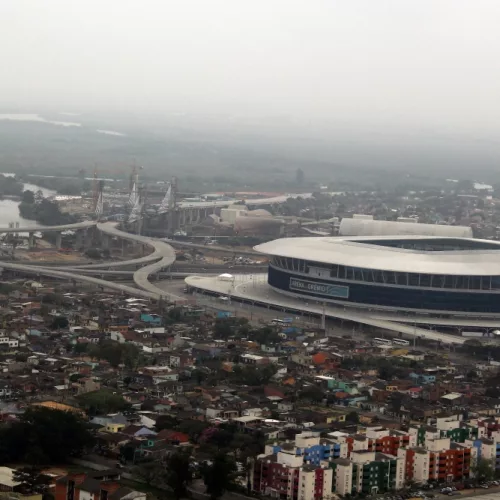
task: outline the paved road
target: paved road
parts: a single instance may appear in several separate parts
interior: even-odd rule
[[[131,296],[157,300],[161,298],[166,299],[168,295],[164,292],[160,293],[155,293],[126,285],[104,280],[89,276],[85,276],[72,272],[62,271],[52,268],[48,268],[29,266],[21,264],[14,264],[10,262],[0,262],[0,267],[7,269],[13,270],[36,276],[46,276],[68,280],[74,280],[100,286],[106,289],[110,289]]]
[[[73,269],[83,268],[90,269],[104,269],[112,267],[137,266],[150,263],[155,261],[162,260],[162,264],[167,267],[175,262],[175,252],[172,246],[160,240],[139,235],[132,234],[118,229],[118,223],[113,222],[97,223],[97,229],[110,237],[115,237],[124,239],[152,247],[154,251],[147,255],[139,258],[121,261],[114,261],[102,263],[72,266]]]
[[[206,251],[214,251],[222,253],[226,253],[238,255],[243,255],[257,257],[261,259],[264,257],[263,254],[252,250],[239,250],[238,247],[231,247],[231,248],[213,245],[207,245],[188,242],[181,241],[170,239],[165,239],[166,242],[175,247],[184,247],[191,248],[202,249]]]
[[[252,199],[245,199],[245,204],[251,206],[281,204],[286,202],[290,198],[311,198],[313,193],[291,193],[280,196],[268,198]],[[240,200],[230,200],[232,201],[194,202],[181,202],[177,204],[181,208],[203,208],[226,207],[240,202]]]
[[[37,225],[33,226],[27,226],[15,228],[5,227],[0,227],[0,234],[7,233],[16,233],[39,232],[45,233],[50,232],[58,232],[68,230],[73,230],[84,229],[95,226],[97,222],[91,221],[83,221],[85,222],[55,226],[41,226]]]
[[[129,295],[155,299],[168,299],[176,301],[185,299],[167,293],[149,281],[149,276],[171,266],[175,260],[175,253],[172,247],[164,242],[142,236],[130,234],[119,230],[116,223],[97,224],[97,229],[110,236],[122,238],[140,243],[154,248],[153,253],[142,258],[125,261],[85,266],[94,269],[131,265],[141,265],[145,263],[150,264],[134,272],[133,277],[135,283],[139,289],[118,283],[80,274],[77,267],[61,271],[57,269],[7,262],[0,262],[0,267],[36,275],[40,275],[86,282]],[[51,230],[59,230],[63,227],[69,227],[75,229],[96,224],[94,222],[67,226],[52,226]]]
[[[377,319],[393,321],[409,324],[428,324],[453,327],[467,327],[490,328],[500,328],[500,319],[474,319],[466,317],[463,318],[455,317],[451,319],[445,318],[432,318],[432,321],[428,318],[415,318],[410,315],[408,316],[403,316],[395,314],[385,313],[374,313],[372,316]]]
[[[234,281],[225,281],[213,277],[193,276],[185,279],[188,285],[197,289],[203,290],[222,295],[228,296],[268,307],[270,305],[281,308],[285,311],[290,311],[291,315],[296,311],[334,318],[360,323],[406,335],[412,337],[416,336],[445,343],[463,344],[466,339],[459,337],[397,323],[392,321],[377,319],[367,313],[328,305],[323,307],[322,305],[287,296],[274,291],[267,283],[265,275],[253,276],[250,280],[249,276],[236,276]]]

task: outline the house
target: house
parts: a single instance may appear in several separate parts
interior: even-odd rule
[[[90,377],[83,377],[74,382],[71,383],[71,386],[76,393],[76,395],[80,395],[89,392],[98,391],[101,387],[100,382],[94,378]]]
[[[130,425],[123,428],[120,432],[125,435],[136,438],[140,438],[143,437],[147,438],[151,436],[156,436],[157,433],[145,427],[137,425]]]
[[[109,476],[104,475],[107,471],[103,471],[97,474],[72,474],[56,479],[55,500],[66,500],[70,499],[77,500],[146,500],[146,493],[134,490],[121,486],[119,482],[120,475],[115,471],[111,471]]]
[[[15,470],[8,467],[0,467],[0,492],[10,492],[14,491],[15,487],[19,485],[19,482],[14,481],[13,477]]]
[[[174,445],[178,444],[189,443],[189,436],[184,433],[175,431],[168,429],[164,429],[156,435],[156,441],[163,441],[169,444],[174,444]]]

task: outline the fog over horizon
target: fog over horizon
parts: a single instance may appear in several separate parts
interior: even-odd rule
[[[284,124],[381,127],[431,131],[442,134],[462,133],[493,138],[500,123],[499,48],[500,1],[496,0],[265,0],[240,1],[228,0],[162,0],[128,1],[4,0],[0,5],[2,23],[0,53],[5,68],[0,81],[0,104],[3,110],[42,110],[145,113],[151,116],[192,114],[247,118],[260,117]]]

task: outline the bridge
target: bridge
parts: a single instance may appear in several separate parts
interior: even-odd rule
[[[14,227],[0,227],[0,234],[5,233],[21,233],[40,232],[44,233],[53,232],[61,232],[69,230],[76,231],[84,229],[87,229],[96,225],[96,222],[90,221],[86,221],[77,223],[61,225],[51,226],[44,226],[36,225],[32,226]]]
[[[195,208],[199,209],[210,208],[226,208],[234,204],[239,204],[243,202],[248,206],[261,206],[279,204],[285,203],[289,199],[303,198],[305,199],[310,198],[314,195],[311,193],[291,193],[275,197],[255,199],[249,198],[243,198],[239,200],[228,200],[220,201],[222,200],[194,202],[184,202],[182,201],[176,204],[180,209],[187,208]]]
[[[199,249],[209,250],[216,251],[221,253],[225,253],[242,255],[263,258],[263,254],[253,250],[240,250],[236,247],[232,248],[223,247],[215,245],[207,245],[176,240],[170,239],[162,240],[168,242],[171,246]]]
[[[0,228],[0,233],[25,232],[40,231],[44,232],[85,231],[93,227],[101,234],[104,247],[109,246],[111,238],[126,240],[136,244],[153,248],[153,252],[143,257],[121,261],[75,266],[60,268],[8,262],[0,262],[0,267],[36,276],[46,276],[55,278],[92,284],[124,294],[160,301],[165,300],[178,303],[185,302],[186,298],[168,292],[156,286],[150,279],[168,269],[168,276],[175,261],[175,251],[169,243],[192,247],[255,255],[255,252],[240,252],[219,247],[172,241],[168,243],[164,241],[130,233],[120,230],[117,223],[85,222],[81,223],[47,227],[31,226],[24,228]],[[479,326],[494,329],[497,325],[495,318],[453,319],[444,318],[431,321],[420,318],[396,316],[379,312],[359,311],[338,306],[324,306],[303,301],[274,292],[266,283],[260,283],[258,279],[264,277],[250,271],[251,275],[238,275],[241,282],[237,283],[218,280],[216,276],[187,276],[188,273],[173,273],[172,278],[185,278],[187,285],[206,293],[228,295],[240,301],[279,309],[293,313],[322,315],[380,328],[413,337],[420,337],[447,343],[462,344],[466,339],[456,336],[422,328],[416,325],[454,326],[459,328],[465,326]],[[104,279],[105,276],[110,277],[116,276],[131,277],[136,287]],[[132,270],[120,269],[127,267],[140,267]]]
[[[82,237],[82,233],[90,228],[94,227],[96,223],[92,221],[86,221],[77,223],[52,226],[39,226],[39,225],[19,227],[8,227],[0,228],[0,234],[23,233],[28,233],[28,240],[29,248],[34,248],[35,244],[35,240],[34,236],[36,232],[47,233],[56,233],[56,248],[61,248],[61,233],[69,230],[77,232],[80,242],[84,242],[84,237]]]
[[[62,271],[57,269],[38,266],[7,262],[0,262],[0,267],[37,276],[46,276],[84,282],[120,292],[129,295],[158,300],[170,300],[174,302],[185,298],[170,294],[152,284],[149,280],[149,276],[171,266],[175,260],[175,253],[172,247],[164,242],[122,231],[117,228],[118,223],[106,223],[86,222],[84,223],[70,224],[62,226],[35,226],[27,228],[0,228],[0,232],[25,232],[30,229],[34,231],[50,232],[60,232],[68,230],[76,231],[96,227],[104,237],[103,246],[109,245],[108,237],[116,237],[151,247],[155,250],[150,254],[141,258],[102,264],[91,264],[82,266],[82,269],[104,270],[113,267],[150,264],[135,271],[132,277],[138,288],[86,275],[80,274],[78,266]]]

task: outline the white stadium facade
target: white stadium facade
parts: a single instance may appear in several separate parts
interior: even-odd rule
[[[368,310],[383,310],[401,313],[447,316],[500,317],[500,242],[470,238],[470,229],[451,226],[427,225],[436,230],[446,232],[447,236],[431,234],[427,236],[410,234],[379,236],[384,232],[381,225],[376,236],[357,236],[284,238],[259,245],[254,249],[270,257],[268,283],[271,288],[284,295],[334,305],[340,305]],[[397,223],[407,231],[422,230],[422,224]],[[370,223],[365,227],[370,228],[375,221],[359,220],[353,223]]]

